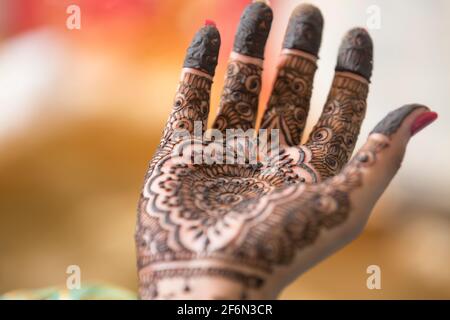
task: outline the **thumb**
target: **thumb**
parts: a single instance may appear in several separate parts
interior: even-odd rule
[[[359,226],[363,227],[368,218],[370,212],[377,201],[399,169],[405,154],[406,147],[412,136],[435,120],[437,117],[437,113],[433,112],[426,106],[415,104],[410,104],[397,109],[391,112],[380,122],[376,126],[370,134],[367,141],[341,173],[329,181],[339,189],[345,192],[349,192],[352,208],[355,213],[353,216]]]

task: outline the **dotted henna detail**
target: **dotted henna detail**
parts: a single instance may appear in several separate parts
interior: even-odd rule
[[[186,284],[183,290],[190,291],[188,283],[191,278],[202,277],[222,277],[238,283],[239,285],[243,286],[244,290],[260,288],[264,283],[264,281],[261,277],[229,269],[209,267],[204,268],[179,268],[160,270],[156,270],[146,273],[140,277],[140,282],[142,285],[140,288],[140,297],[143,299],[154,299],[159,298],[158,282],[164,279],[182,278]]]

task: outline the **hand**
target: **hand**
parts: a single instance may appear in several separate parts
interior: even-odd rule
[[[355,238],[362,230],[374,205],[400,166],[408,141],[413,134],[435,119],[437,115],[426,107],[417,104],[404,106],[388,114],[373,130],[366,143],[349,163],[365,113],[368,88],[372,70],[372,42],[368,33],[360,28],[349,30],[340,46],[333,83],[321,116],[304,145],[300,144],[307,117],[323,23],[321,12],[311,5],[300,5],[294,11],[288,24],[272,93],[259,127],[280,133],[280,151],[265,161],[258,155],[256,164],[250,163],[248,153],[244,163],[192,162],[193,151],[223,146],[224,141],[217,139],[213,142],[178,135],[181,129],[185,133],[205,132],[209,109],[209,96],[220,45],[219,32],[211,22],[199,30],[188,50],[174,104],[159,147],[150,165],[139,204],[136,236],[141,299],[192,298],[243,299],[274,298],[293,279]],[[272,10],[260,0],[248,6],[242,15],[229,63],[218,114],[212,126],[224,135],[227,129],[255,129],[264,48],[272,20]]]

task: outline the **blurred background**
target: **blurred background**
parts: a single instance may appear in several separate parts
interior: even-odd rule
[[[195,31],[209,18],[216,22],[222,36],[222,48],[213,90],[211,115],[216,111],[228,56],[240,14],[249,0],[0,0],[0,294],[15,289],[28,289],[65,284],[67,265],[80,265],[82,282],[104,281],[135,291],[137,286],[133,235],[137,202],[147,164],[155,149],[170,109],[185,51]],[[330,1],[311,1],[321,9],[326,20],[308,127],[317,120],[331,83],[339,42],[346,30],[354,26],[368,26],[375,45],[374,71],[369,96],[367,115],[358,148],[373,127],[388,111],[407,103],[420,101],[439,113],[438,121],[415,137],[410,145],[402,168],[378,204],[363,235],[347,247],[305,274],[283,292],[282,299],[351,298],[373,299],[450,298],[450,87],[450,2],[445,0],[352,0]],[[267,100],[282,40],[290,13],[301,0],[272,0],[274,19],[266,50],[265,69],[260,111]],[[69,30],[66,26],[67,6],[77,4],[81,10],[81,29]],[[369,290],[366,286],[368,265],[378,265],[381,269],[381,290]]]

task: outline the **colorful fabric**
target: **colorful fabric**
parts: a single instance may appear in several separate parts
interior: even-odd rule
[[[4,294],[0,296],[0,300],[133,300],[137,299],[137,295],[130,290],[106,284],[85,284],[79,289],[69,289],[61,287],[52,287],[30,290],[15,290]]]

